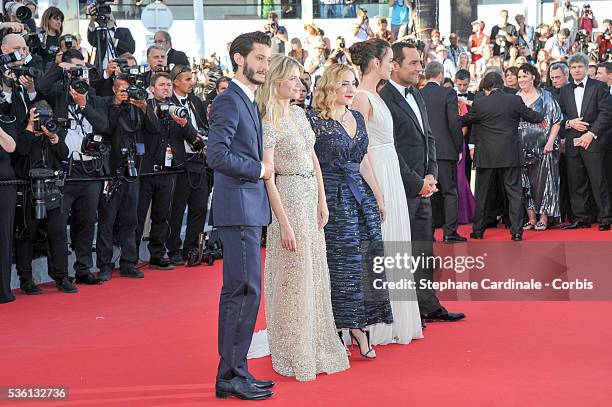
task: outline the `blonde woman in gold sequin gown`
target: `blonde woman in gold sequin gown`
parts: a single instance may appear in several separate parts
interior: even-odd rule
[[[264,287],[268,341],[274,370],[282,375],[295,378],[300,381],[314,380],[318,373],[333,373],[345,370],[349,365],[345,349],[337,335],[333,317],[330,293],[330,285],[323,228],[327,222],[328,215],[321,171],[314,150],[315,136],[301,107],[290,106],[289,100],[298,98],[301,86],[300,77],[302,69],[298,62],[290,57],[275,55],[272,59],[265,83],[258,91],[256,99],[263,118],[264,142],[264,161],[274,163],[276,176],[265,182],[274,216],[268,228],[266,258],[264,274]]]

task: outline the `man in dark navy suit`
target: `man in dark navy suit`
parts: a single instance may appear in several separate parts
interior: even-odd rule
[[[271,56],[270,39],[264,32],[253,32],[240,35],[231,44],[230,55],[235,76],[227,90],[215,98],[212,109],[207,157],[208,164],[214,171],[214,191],[211,216],[213,224],[217,227],[224,248],[223,259],[223,281],[219,309],[219,333],[218,342],[220,358],[216,386],[216,397],[221,398],[236,397],[249,400],[263,399],[272,396],[273,381],[257,380],[249,373],[246,358],[251,341],[260,303],[261,280],[260,241],[263,226],[267,226],[271,219],[270,205],[263,180],[271,178],[274,172],[273,166],[263,163],[263,149],[261,117],[254,100],[256,87],[264,82]]]

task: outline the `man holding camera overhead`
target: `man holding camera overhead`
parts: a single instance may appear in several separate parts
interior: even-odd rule
[[[192,144],[186,141],[176,147],[184,157],[184,166],[185,172],[176,176],[176,184],[170,220],[170,234],[166,244],[170,260],[177,266],[186,262],[187,266],[194,266],[200,264],[198,245],[200,235],[204,230],[205,220],[209,190],[204,145],[208,124],[204,115],[204,106],[202,101],[192,93],[195,84],[190,66],[175,65],[170,74],[174,89],[172,101],[179,106],[184,106],[189,112],[189,120],[192,126],[198,130],[198,140]],[[181,242],[180,235],[184,212],[188,206],[187,226],[184,242]]]
[[[69,150],[68,160],[64,165],[68,178],[87,178],[104,176],[107,163],[107,150],[101,135],[108,127],[105,109],[106,104],[103,99],[95,96],[95,90],[88,84],[94,79],[95,69],[86,66],[81,53],[73,48],[63,53],[61,64],[51,66],[39,80],[38,89],[42,96],[52,104],[56,116],[70,120],[66,138],[66,144]],[[77,283],[96,284],[101,282],[90,273],[93,266],[92,249],[99,196],[102,189],[102,182],[69,182],[64,189],[63,209],[66,214],[71,213],[71,240],[76,256],[75,269]]]
[[[145,89],[134,86],[135,78],[130,74],[120,73],[113,76],[113,88],[114,96],[108,99],[108,126],[106,130],[106,140],[110,145],[110,176],[114,178],[105,184],[99,204],[98,223],[98,231],[96,243],[97,265],[99,269],[98,278],[105,282],[112,278],[113,260],[113,237],[114,225],[121,250],[120,267],[120,277],[141,278],[145,275],[135,267],[138,261],[138,249],[133,238],[139,223],[137,214],[139,185],[138,172],[135,162],[136,156],[142,149],[142,130],[144,118],[147,108],[147,93]]]
[[[121,27],[116,27],[114,16],[106,0],[96,0],[94,4],[88,6],[87,11],[90,16],[90,20],[88,28],[87,37],[88,41],[92,47],[95,47],[95,65],[100,72],[106,67],[109,61],[126,52],[135,53],[135,42],[129,29]]]
[[[69,151],[65,142],[67,121],[56,118],[50,105],[45,101],[37,101],[30,111],[27,127],[20,133],[17,142],[15,166],[17,177],[30,180],[31,186],[22,189],[17,207],[15,235],[15,255],[17,272],[19,277],[21,290],[28,295],[42,294],[42,290],[34,284],[32,273],[32,265],[34,246],[40,226],[45,226],[47,244],[48,274],[54,280],[59,291],[67,293],[74,293],[78,291],[68,276],[68,261],[66,229],[68,215],[62,209],[62,193],[58,185],[62,177],[59,173],[63,170],[62,162],[67,159]]]
[[[189,120],[189,112],[184,106],[175,104],[171,101],[172,93],[172,80],[168,72],[157,72],[152,74],[149,89],[153,95],[152,99],[147,99],[147,108],[144,123],[144,141],[145,153],[141,158],[139,165],[142,174],[158,173],[158,175],[140,178],[138,213],[138,227],[136,233],[136,247],[139,247],[149,206],[151,206],[151,224],[148,248],[150,255],[149,265],[151,269],[171,270],[175,267],[166,256],[166,242],[169,232],[169,223],[173,195],[175,187],[175,175],[161,174],[165,171],[185,169],[185,158],[184,140],[193,145],[198,138],[197,132]]]
[[[283,26],[279,26],[278,14],[274,12],[270,12],[268,16],[268,23],[264,27],[263,31],[271,38],[271,46],[272,54],[280,54],[285,55],[285,44],[289,41],[287,29]]]

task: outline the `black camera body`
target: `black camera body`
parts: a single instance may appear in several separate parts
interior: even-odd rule
[[[9,12],[15,16],[19,21],[23,23],[32,18],[32,11],[26,6],[20,3],[13,1],[5,2],[4,6],[5,10]]]
[[[130,85],[125,91],[127,92],[128,96],[129,99],[134,100],[146,100],[148,97],[148,92],[143,88],[132,85]]]
[[[97,80],[97,71],[91,67],[81,66],[67,68],[63,70],[64,78],[64,84],[72,88],[77,92],[84,95],[88,92],[89,88],[89,82]]]
[[[96,23],[101,27],[107,27],[108,23],[110,20],[110,16],[112,12],[110,5],[106,4],[109,0],[95,0],[94,6],[91,12],[91,16],[96,16]]]
[[[22,66],[16,66],[10,68],[10,70],[18,79],[22,76],[28,76],[32,78],[36,77],[38,73],[36,69],[32,67]]]
[[[101,135],[89,134],[83,138],[81,149],[82,153],[92,157],[102,157],[108,155],[108,147],[105,143]]]
[[[66,34],[63,39],[64,43],[66,48],[69,49],[73,48],[75,41],[74,37],[70,34]]]
[[[38,115],[38,119],[34,123],[34,131],[42,131],[42,126],[46,127],[49,132],[55,133],[58,131],[68,129],[69,125],[69,120],[64,118],[54,118],[52,111],[41,109],[37,111]]]
[[[44,48],[44,39],[45,41],[44,35],[46,31],[42,28],[38,28],[35,32],[27,32],[22,34],[22,36],[26,42],[26,43],[30,50],[30,52],[34,52],[40,49]]]
[[[29,170],[29,176],[31,184],[32,199],[35,219],[40,220],[46,218],[48,209],[55,209],[61,206],[61,193],[58,188],[62,182],[59,181],[63,176],[63,172],[59,171],[55,171],[45,168],[37,168]]]

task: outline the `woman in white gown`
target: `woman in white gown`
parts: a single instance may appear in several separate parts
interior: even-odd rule
[[[370,142],[368,152],[373,170],[385,200],[387,219],[382,225],[382,235],[385,247],[385,256],[394,256],[399,252],[411,253],[410,246],[411,234],[408,207],[401,177],[398,157],[395,149],[393,135],[393,120],[390,112],[384,102],[377,93],[377,87],[380,81],[389,79],[392,69],[392,51],[389,43],[380,39],[371,39],[363,42],[355,43],[350,49],[352,63],[361,69],[362,78],[353,105],[354,109],[360,111],[365,119]],[[371,345],[382,345],[392,343],[408,344],[413,339],[423,338],[420,314],[415,290],[403,289],[391,291],[390,296],[394,322],[390,324],[377,324],[369,328]],[[398,278],[407,278],[414,281],[412,272],[405,270],[387,270],[387,280],[398,281],[390,276]]]

